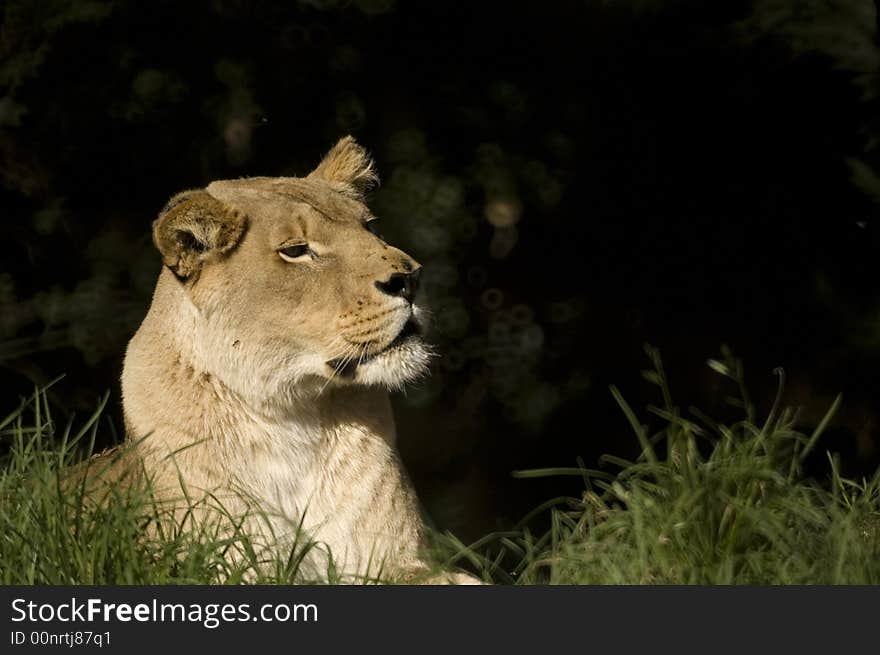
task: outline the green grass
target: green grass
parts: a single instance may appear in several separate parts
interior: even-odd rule
[[[611,391],[630,424],[643,450],[635,463],[607,455],[603,461],[616,469],[615,473],[577,468],[517,472],[523,478],[551,475],[577,475],[584,478],[582,497],[550,500],[551,530],[537,537],[524,530],[490,536],[467,553],[469,560],[497,579],[526,584],[880,584],[880,470],[869,480],[854,481],[841,477],[836,459],[828,455],[826,475],[821,479],[806,479],[803,468],[805,457],[819,447],[821,435],[840,402],[839,397],[815,431],[808,435],[794,430],[795,412],[778,406],[782,388],[769,415],[759,422],[745,392],[740,363],[727,354],[724,362],[709,360],[711,368],[735,382],[741,397],[732,400],[742,411],[743,419],[730,425],[717,424],[694,409],[694,419],[685,419],[672,401],[659,355],[648,348],[654,367],[643,376],[657,386],[664,404],[647,410],[661,425],[651,434],[614,387]],[[519,562],[510,571],[502,572],[500,562]]]
[[[740,364],[730,356],[709,363],[716,373],[727,377],[741,390],[737,402],[743,418],[728,425],[717,423],[693,409],[686,419],[671,398],[660,358],[650,349],[653,367],[644,377],[657,386],[662,405],[647,408],[655,428],[645,426],[615,388],[611,390],[641,446],[642,455],[633,463],[606,455],[602,471],[581,467],[517,472],[519,478],[572,474],[583,478],[584,490],[580,497],[551,499],[523,520],[525,526],[537,515],[549,513],[551,529],[539,535],[524,527],[491,535],[467,547],[448,535],[436,535],[437,557],[450,565],[464,564],[494,583],[539,584],[880,584],[880,473],[859,481],[844,479],[834,458],[829,455],[825,473],[810,480],[804,473],[805,456],[821,452],[821,435],[838,402],[814,432],[805,435],[794,429],[795,413],[775,403],[768,416],[759,419],[745,392]],[[151,584],[288,583],[301,578],[301,559],[314,545],[303,538],[268,559],[244,532],[223,533],[211,522],[176,524],[141,486],[113,490],[108,503],[90,503],[80,487],[59,484],[59,473],[92,451],[101,408],[79,429],[53,425],[44,393],[36,393],[0,423],[0,436],[9,447],[0,476],[0,581],[4,584]],[[336,581],[330,564],[329,581]]]
[[[0,436],[9,446],[0,477],[0,584],[236,584],[242,582],[265,584],[320,581],[302,578],[301,561],[315,545],[294,529],[295,538],[280,552],[267,556],[266,540],[259,543],[240,527],[242,517],[225,514],[216,498],[192,502],[209,504],[215,509],[214,520],[191,514],[181,517],[156,501],[144,481],[113,487],[104,493],[86,493],[88,475],[70,477],[70,472],[87,466],[96,474],[103,464],[87,459],[92,452],[104,402],[76,433],[70,424],[61,428],[53,423],[44,391],[38,391],[0,422]],[[337,582],[331,561],[323,575],[325,581]]]

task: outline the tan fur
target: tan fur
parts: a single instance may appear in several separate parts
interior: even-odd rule
[[[388,392],[424,374],[430,354],[419,337],[402,331],[422,322],[419,307],[376,286],[396,275],[414,274],[420,266],[411,257],[374,236],[364,226],[372,217],[361,196],[376,177],[366,152],[349,137],[341,140],[307,178],[255,178],[221,181],[175,196],[154,224],[154,239],[164,261],[149,312],[127,348],[122,381],[126,429],[161,497],[180,497],[182,481],[190,495],[208,493],[220,498],[231,511],[244,508],[242,496],[257,499],[260,509],[276,517],[271,528],[283,536],[301,521],[308,534],[331,550],[337,568],[347,575],[411,574],[427,569],[420,557],[425,532],[415,495],[398,458]],[[307,242],[313,253],[288,261],[278,251]],[[317,556],[306,563],[318,575],[327,559]],[[461,583],[474,580],[461,574],[449,574]]]
[[[345,192],[346,187],[355,198],[361,198],[365,192],[378,183],[378,176],[375,172],[372,161],[365,151],[350,135],[340,140],[324,158],[317,168],[309,177],[315,179],[322,179],[331,183],[339,185],[339,190]]]

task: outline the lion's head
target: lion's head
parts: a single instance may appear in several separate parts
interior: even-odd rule
[[[154,240],[168,270],[182,290],[188,329],[193,329],[192,346],[202,367],[241,393],[265,397],[299,388],[321,389],[328,384],[362,384],[395,387],[424,373],[429,354],[421,338],[422,312],[414,303],[421,266],[409,255],[385,243],[374,228],[374,217],[364,203],[363,194],[376,179],[369,156],[349,136],[338,143],[307,178],[261,177],[213,182],[204,189],[184,192],[173,197],[154,224]]]

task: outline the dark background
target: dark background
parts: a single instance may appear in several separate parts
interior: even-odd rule
[[[602,452],[634,457],[636,442],[607,388],[615,383],[633,407],[659,401],[656,389],[640,378],[646,342],[660,348],[678,404],[723,413],[727,385],[705,365],[726,343],[745,363],[751,395],[766,409],[775,393],[774,366],[786,368],[788,403],[806,406],[800,423],[812,427],[841,390],[845,405],[824,446],[841,454],[845,474],[869,473],[880,461],[875,409],[880,347],[878,98],[880,61],[874,3],[863,0],[639,0],[523,3],[375,0],[117,2],[5,0],[0,16],[0,243],[0,414],[13,410],[33,386],[67,374],[50,392],[58,420],[90,414],[103,391],[112,392],[102,442],[110,444],[119,421],[119,376],[125,345],[145,313],[160,263],[150,241],[150,222],[171,194],[220,178],[307,173],[338,137],[351,132],[374,154],[384,184],[370,197],[386,237],[425,264],[423,298],[435,314],[432,337],[443,354],[430,378],[396,399],[402,454],[435,523],[468,539],[510,524],[545,498],[579,491],[576,479],[516,480],[512,469],[595,464]]]

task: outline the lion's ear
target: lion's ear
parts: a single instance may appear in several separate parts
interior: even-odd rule
[[[349,187],[358,195],[362,195],[378,183],[378,177],[373,167],[373,161],[364,148],[357,143],[352,136],[346,136],[338,141],[334,147],[327,153],[319,165],[308,177],[321,179],[332,184],[337,184]]]
[[[162,256],[163,262],[179,279],[191,280],[196,277],[205,263],[217,259],[237,245],[246,230],[247,220],[245,215],[230,208],[203,190],[181,192],[173,197],[153,223],[153,240]]]

